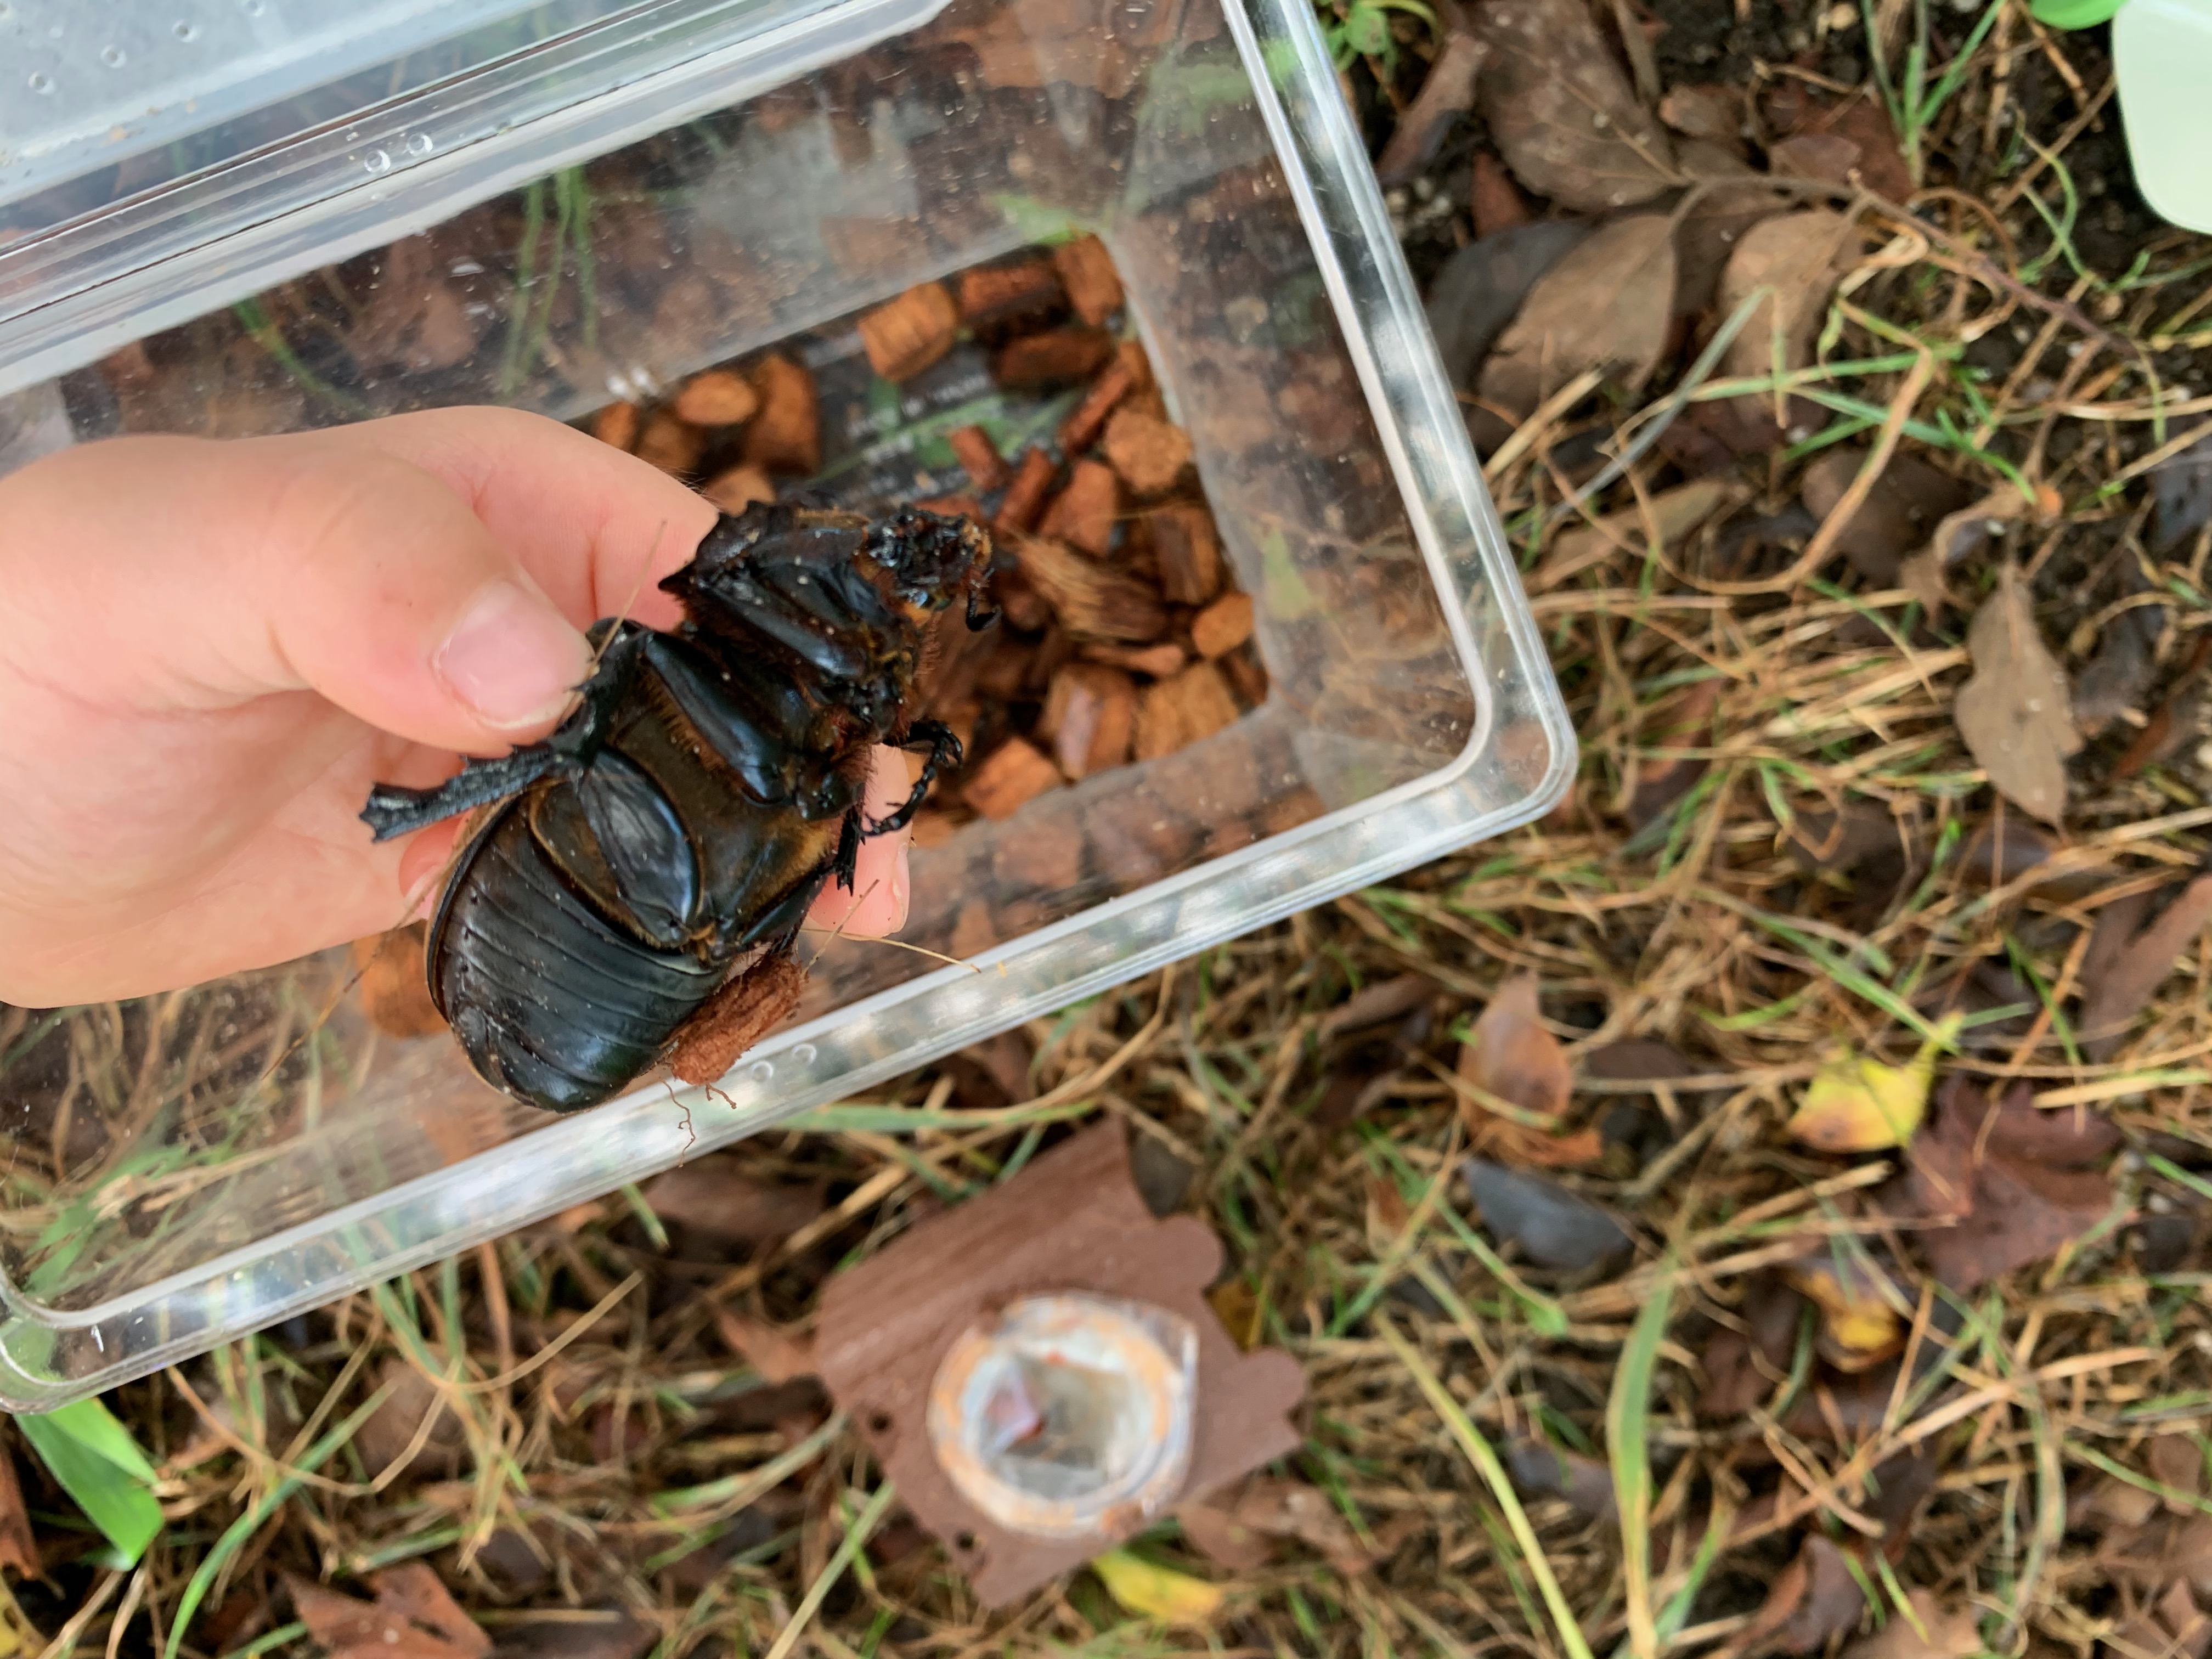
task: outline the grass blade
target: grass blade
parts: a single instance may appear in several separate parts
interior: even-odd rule
[[[1504,1469],[1491,1445],[1420,1355],[1387,1318],[1377,1316],[1370,1324],[1412,1376],[1492,1492],[1551,1614],[1567,1659],[1595,1659]]]
[[[1657,1659],[1659,1639],[1652,1608],[1649,1533],[1651,1497],[1647,1431],[1651,1384],[1658,1352],[1671,1316],[1674,1282],[1672,1258],[1662,1264],[1658,1279],[1638,1316],[1620,1359],[1608,1397],[1606,1415],[1607,1448],[1623,1546],[1626,1606],[1629,1644],[1637,1659]]]

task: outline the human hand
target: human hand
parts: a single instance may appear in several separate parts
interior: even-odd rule
[[[0,1001],[46,1007],[150,994],[279,962],[388,929],[426,913],[464,822],[458,818],[380,847],[358,816],[374,781],[428,787],[459,770],[461,754],[494,756],[553,729],[591,665],[582,627],[614,614],[667,628],[681,613],[657,581],[688,560],[716,516],[712,505],[647,464],[555,422],[513,411],[465,408],[403,416],[317,433],[228,442],[171,438],[123,438],[60,453],[0,482]],[[903,925],[908,895],[904,835],[864,842],[854,891],[825,888],[810,924],[878,938]],[[879,751],[866,809],[883,817],[908,793],[903,757]]]

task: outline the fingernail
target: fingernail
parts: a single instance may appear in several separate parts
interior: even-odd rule
[[[504,581],[483,592],[434,659],[435,670],[454,694],[493,728],[511,729],[541,724],[558,715],[589,672],[590,652],[584,637],[541,598]]]
[[[889,931],[895,933],[903,928],[908,919],[911,887],[909,864],[910,842],[902,839],[896,852],[890,883],[896,918]]]

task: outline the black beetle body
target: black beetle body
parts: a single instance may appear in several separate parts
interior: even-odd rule
[[[832,875],[849,890],[860,839],[903,826],[940,766],[958,762],[957,739],[911,713],[930,616],[964,598],[970,627],[989,624],[978,603],[992,562],[988,538],[973,525],[907,509],[876,523],[850,514],[757,503],[718,521],[690,563],[660,585],[683,601],[687,620],[672,634],[607,621],[591,630],[600,659],[575,712],[545,741],[467,768],[435,790],[377,786],[362,816],[381,841],[472,809],[486,808],[453,863],[429,930],[425,957],[431,995],[481,1076],[519,1101],[563,1112],[599,1104],[657,1062],[748,957],[747,979],[765,963],[782,967],[799,925]],[[864,823],[861,805],[875,744],[929,747],[923,778],[902,808],[881,823]]]

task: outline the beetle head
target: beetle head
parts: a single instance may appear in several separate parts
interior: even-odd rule
[[[940,611],[964,597],[969,627],[987,626],[992,618],[978,608],[994,563],[989,534],[969,519],[945,517],[914,508],[902,508],[872,526],[864,550],[891,579],[893,595],[905,604],[928,611]]]

